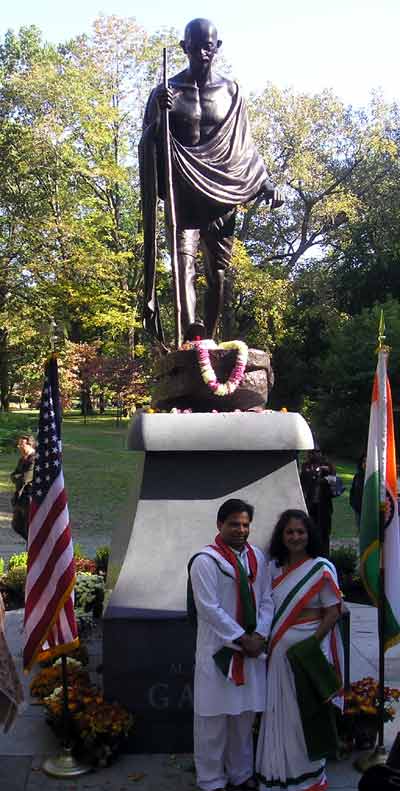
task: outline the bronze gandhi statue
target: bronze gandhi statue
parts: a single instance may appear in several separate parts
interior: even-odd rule
[[[176,226],[177,275],[183,332],[196,320],[195,261],[200,244],[203,253],[207,283],[204,308],[204,319],[207,337],[213,338],[223,303],[224,273],[230,262],[234,235],[236,207],[263,194],[273,209],[283,204],[282,197],[270,182],[263,162],[256,150],[251,135],[244,101],[236,83],[216,73],[213,68],[214,57],[221,45],[215,26],[206,19],[195,19],[185,27],[184,41],[179,42],[189,61],[188,68],[168,80],[168,88],[161,85],[152,91],[146,108],[142,138],[139,146],[144,228],[145,285],[144,326],[163,343],[163,336],[157,299],[155,279],[156,244],[156,209],[158,197],[165,198],[165,145],[162,139],[162,113],[168,111],[170,156]]]

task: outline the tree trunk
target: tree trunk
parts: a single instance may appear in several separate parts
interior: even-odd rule
[[[88,388],[82,388],[81,393],[81,413],[83,416],[92,415],[94,411],[93,408],[90,391]]]
[[[9,411],[10,386],[9,381],[8,352],[8,334],[6,330],[0,330],[0,411]]]

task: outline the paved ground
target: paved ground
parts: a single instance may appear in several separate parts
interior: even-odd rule
[[[56,755],[59,751],[58,744],[45,721],[42,707],[34,704],[29,698],[29,679],[24,678],[28,705],[17,721],[12,732],[7,735],[0,735],[0,789],[7,791],[78,791],[86,789],[100,791],[128,791],[133,788],[139,791],[192,791],[196,788],[190,755],[123,755],[112,767],[87,774],[75,780],[59,780],[46,776],[41,769],[44,757],[48,755]],[[371,607],[363,605],[351,605],[351,680],[367,675],[377,676],[377,650],[376,611]],[[353,769],[354,754],[351,759],[330,763],[328,767],[329,788],[333,791],[356,791],[360,775]],[[21,667],[21,633],[22,611],[7,612],[7,638],[19,670]],[[389,683],[400,687],[400,646],[387,653],[386,678]],[[95,633],[89,640],[90,666],[93,673],[101,660],[101,633]],[[386,725],[385,742],[390,747],[400,726],[400,712],[395,721]]]

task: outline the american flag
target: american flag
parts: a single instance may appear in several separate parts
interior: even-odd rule
[[[61,418],[57,359],[53,353],[47,364],[40,406],[40,411],[29,522],[28,541],[28,567],[25,597],[25,620],[24,669],[29,670],[36,661],[65,653],[79,644],[73,601],[73,589],[75,582],[75,566],[67,500],[64,484],[61,449]]]

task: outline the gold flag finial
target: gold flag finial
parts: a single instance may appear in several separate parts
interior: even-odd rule
[[[385,329],[386,331],[385,324],[384,314],[383,310],[381,310],[380,317],[378,333],[378,348],[381,349],[384,344],[384,342],[386,338]]]
[[[389,352],[390,348],[385,342],[386,338],[386,329],[385,324],[384,313],[381,309],[379,324],[378,335],[378,346],[377,351],[378,353],[382,351]]]

